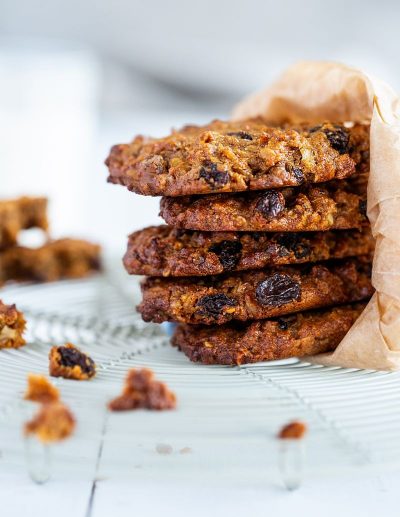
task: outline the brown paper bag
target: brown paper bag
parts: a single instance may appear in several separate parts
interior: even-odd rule
[[[273,123],[293,122],[308,122],[315,123],[323,121],[342,122],[350,121],[359,122],[370,121],[371,156],[367,212],[376,242],[376,247],[373,264],[372,280],[376,292],[365,309],[334,353],[317,355],[310,360],[321,364],[358,368],[390,370],[400,369],[400,101],[391,88],[384,83],[358,70],[337,63],[317,62],[302,62],[288,69],[277,82],[270,87],[245,99],[234,108],[233,119],[241,119],[261,115]]]

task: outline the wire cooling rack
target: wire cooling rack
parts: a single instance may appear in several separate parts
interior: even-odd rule
[[[113,276],[99,276],[87,280],[6,287],[0,294],[4,302],[17,304],[28,320],[27,345],[19,350],[0,350],[0,468],[23,472],[26,466],[22,425],[35,409],[35,405],[22,400],[28,372],[47,373],[49,346],[71,341],[90,354],[98,365],[98,376],[88,382],[53,379],[76,416],[78,424],[74,437],[51,449],[53,476],[95,479],[123,477],[153,480],[175,480],[237,483],[253,485],[277,478],[280,450],[275,437],[279,427],[293,419],[302,419],[310,428],[306,443],[305,463],[308,475],[337,475],[349,470],[367,471],[371,467],[389,468],[400,464],[400,414],[398,410],[400,397],[400,374],[312,365],[296,359],[236,367],[205,366],[191,363],[184,355],[170,345],[162,327],[143,323],[133,310],[137,296],[137,281],[125,290]],[[110,413],[106,409],[106,403],[120,392],[124,376],[129,368],[147,366],[178,395],[177,411]]]

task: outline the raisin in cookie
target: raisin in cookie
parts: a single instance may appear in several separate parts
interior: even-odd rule
[[[95,376],[96,372],[96,367],[94,361],[86,354],[81,351],[71,343],[68,343],[62,346],[55,346],[51,348],[49,355],[49,372],[52,377],[62,377],[67,379],[86,380]]]

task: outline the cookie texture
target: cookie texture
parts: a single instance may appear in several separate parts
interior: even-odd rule
[[[123,261],[129,274],[169,277],[216,275],[230,271],[239,271],[263,268],[269,266],[314,262],[336,258],[336,259],[369,254],[374,250],[374,242],[369,228],[365,227],[360,230],[291,233],[235,232],[207,232],[176,229],[163,225],[146,228],[129,235],[128,246]]]
[[[47,282],[65,279],[83,278],[96,271],[101,270],[100,246],[84,240],[66,238],[49,242],[38,248],[32,248],[17,246],[0,251],[0,281],[22,281]]]
[[[252,231],[285,232],[322,231],[334,229],[359,229],[367,222],[366,213],[366,182],[333,182],[325,184],[248,193],[244,194],[219,194],[206,196],[170,197],[161,198],[160,214],[169,226],[178,228],[207,231]]]
[[[152,277],[147,278],[142,285],[143,300],[137,308],[144,320],[159,323],[166,321],[172,321],[206,325],[221,324],[234,320],[244,321],[267,318],[315,308],[358,301],[369,298],[373,292],[370,277],[370,257],[328,263],[297,266],[285,266],[218,276],[171,279]]]
[[[0,200],[0,249],[6,247],[16,245],[18,235],[21,230],[33,228],[39,228],[45,231],[48,229],[47,208],[47,199],[43,197],[20,197],[20,198],[8,200]]]
[[[23,313],[18,310],[15,305],[6,305],[0,299],[0,349],[5,348],[18,348],[24,345],[26,342],[23,336],[26,326],[26,322]]]
[[[223,122],[216,120],[205,126],[188,126],[164,138],[155,139],[138,136],[129,144],[121,144],[113,147],[106,161],[109,171],[108,182],[126,186],[130,190],[140,194],[176,196],[220,192],[235,192],[301,185],[305,183],[316,183],[349,177],[357,171],[366,171],[369,167],[369,125],[356,125],[350,128],[341,125],[326,123],[317,126],[271,127],[261,118],[248,120]]]
[[[178,326],[172,339],[172,343],[185,353],[191,361],[207,364],[234,365],[312,355],[331,351],[335,349],[353,324],[364,308],[366,304],[355,304],[322,310],[302,312],[275,319],[271,319],[241,323],[236,322],[221,326],[206,326],[186,325],[182,324]]]

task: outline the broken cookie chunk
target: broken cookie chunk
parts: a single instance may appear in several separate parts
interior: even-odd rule
[[[60,402],[55,402],[47,404],[43,404],[33,418],[25,424],[24,430],[26,435],[35,435],[40,441],[44,443],[61,441],[67,438],[73,433],[76,424],[75,419],[69,408]]]
[[[28,385],[24,397],[25,400],[42,403],[47,403],[59,401],[59,391],[44,375],[32,374],[28,374]]]
[[[78,279],[87,277],[101,269],[100,246],[84,240],[64,238],[48,242],[41,246],[36,248],[21,246],[13,246],[0,251],[0,282],[12,281],[23,282],[48,282],[66,279]]]
[[[22,346],[26,343],[23,335],[26,326],[26,322],[22,313],[16,309],[16,305],[6,305],[0,299],[0,348],[17,348]]]
[[[25,197],[14,199],[6,199],[0,200],[0,249],[7,248],[16,244],[20,231],[33,228],[39,228],[46,232],[48,228],[47,209],[47,199],[42,197]]]
[[[176,406],[176,395],[170,391],[165,384],[154,379],[154,375],[152,371],[144,368],[139,370],[133,369],[128,372],[123,389],[122,394],[108,403],[108,408],[112,411],[122,411],[143,408],[151,410],[161,410],[174,409]]]
[[[81,351],[71,343],[66,343],[65,345],[52,347],[49,354],[49,372],[52,377],[61,377],[69,379],[82,380],[86,380],[92,378],[96,373],[96,367],[94,361],[87,355]]]

